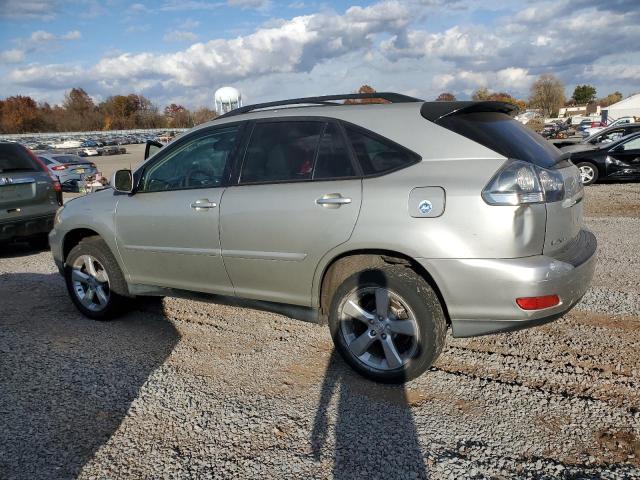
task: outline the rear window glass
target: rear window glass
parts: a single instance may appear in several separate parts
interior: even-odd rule
[[[15,144],[0,144],[0,173],[4,173],[26,171],[36,171],[43,169],[36,163],[22,146]]]
[[[418,155],[390,142],[376,136],[369,135],[359,130],[346,126],[345,130],[354,150],[365,175],[372,175],[390,172],[418,162],[420,158]]]
[[[81,158],[81,157],[73,155],[57,155],[53,157],[52,157],[56,162],[63,163],[86,163],[86,161]]]
[[[435,122],[440,125],[480,144],[508,158],[524,160],[545,168],[553,167],[561,155],[560,151],[542,137],[506,114],[494,112],[479,112],[473,113],[446,116]]]

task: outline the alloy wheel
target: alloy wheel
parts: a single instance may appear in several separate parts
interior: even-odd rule
[[[108,275],[104,267],[94,256],[84,254],[78,257],[74,262],[72,266],[71,278],[74,292],[77,298],[83,306],[92,311],[97,312],[102,310],[107,307],[110,297],[110,287]]]
[[[355,290],[343,300],[339,310],[340,328],[347,347],[351,354],[367,366],[380,370],[394,370],[404,366],[418,351],[419,328],[414,314],[408,305],[399,295],[383,287],[366,287]]]
[[[595,174],[594,168],[588,165],[583,165],[579,167],[580,172],[581,180],[583,184],[591,182],[594,178]]]

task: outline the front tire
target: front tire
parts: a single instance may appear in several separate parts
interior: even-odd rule
[[[589,162],[581,162],[576,165],[580,172],[581,180],[584,186],[590,185],[596,182],[599,176],[597,167],[593,164]]]
[[[108,245],[98,236],[85,238],[71,250],[65,262],[65,279],[68,292],[74,304],[83,315],[96,320],[110,320],[120,315],[129,309],[132,302],[128,295],[128,289],[124,277]]]
[[[347,363],[365,378],[384,383],[402,383],[417,377],[429,368],[438,357],[443,349],[446,332],[446,319],[440,302],[435,292],[425,280],[410,268],[400,265],[390,265],[384,267],[362,271],[346,279],[336,290],[332,300],[329,321],[331,333],[336,348]]]

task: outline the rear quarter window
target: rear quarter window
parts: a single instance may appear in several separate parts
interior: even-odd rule
[[[16,144],[0,144],[0,173],[18,172],[25,171],[41,171],[42,169],[31,157],[24,147]]]
[[[504,113],[492,112],[477,112],[464,114],[446,116],[436,121],[437,124],[474,141],[506,157],[527,161],[545,168],[553,167],[559,160],[561,153],[558,149],[539,135]]]

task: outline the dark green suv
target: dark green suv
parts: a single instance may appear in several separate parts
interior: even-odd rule
[[[0,142],[0,242],[6,242],[18,239],[27,239],[42,245],[47,245],[47,235],[51,231],[56,210],[62,205],[62,196],[60,183],[26,147],[16,143]]]

